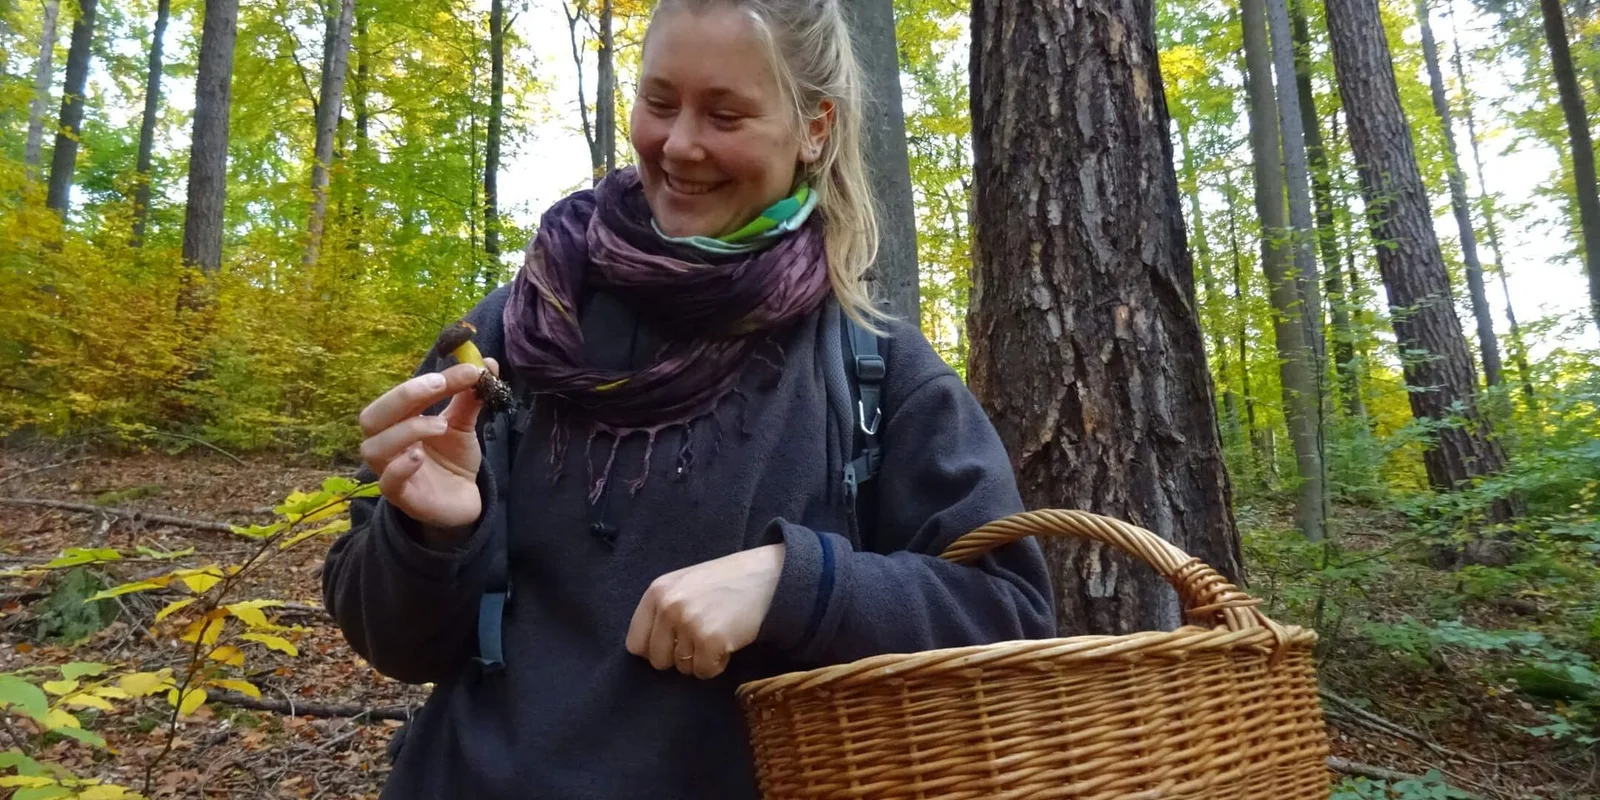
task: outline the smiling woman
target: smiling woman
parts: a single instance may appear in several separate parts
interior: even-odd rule
[[[666,0],[647,33],[631,135],[640,162],[556,203],[544,216],[520,274],[468,315],[482,367],[436,354],[361,413],[364,464],[383,496],[352,504],[352,529],[331,549],[323,578],[327,604],[354,648],[388,676],[437,686],[398,747],[383,798],[755,798],[754,771],[734,688],[753,679],[874,655],[1051,635],[1054,629],[1047,575],[1037,544],[1019,541],[967,566],[935,557],[963,533],[1021,509],[1008,458],[976,401],[915,327],[874,312],[864,279],[878,241],[862,158],[859,74],[838,0]],[[875,490],[857,502],[854,479],[856,407],[845,373],[845,316],[881,329]],[[522,411],[485,413],[472,387],[489,368],[521,390]]]

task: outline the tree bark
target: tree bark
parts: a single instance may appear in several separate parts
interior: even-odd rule
[[[1231,577],[1240,576],[1239,538],[1231,512],[1231,490],[1221,453],[1211,383],[1195,311],[1193,274],[1187,252],[1149,0],[1118,0],[1090,5],[1012,0],[975,0],[972,13],[971,92],[975,187],[975,265],[969,328],[969,379],[1012,457],[1023,498],[1029,506],[1079,508],[1118,517],[1151,530]],[[1170,628],[1180,622],[1175,593],[1148,570],[1087,542],[1046,542],[1056,588],[1059,625],[1063,634]]]
[[[1239,320],[1236,336],[1241,376],[1241,387],[1243,396],[1250,443],[1269,486],[1271,479],[1276,477],[1275,445],[1269,433],[1259,430],[1255,411],[1256,403],[1253,391],[1249,367],[1247,317],[1244,302],[1245,277],[1237,227],[1237,209],[1235,201],[1235,188],[1230,183],[1225,194],[1227,200],[1230,244],[1232,259],[1234,293],[1233,297]]]
[[[135,247],[142,246],[151,195],[151,176],[154,135],[161,97],[161,86],[163,55],[163,40],[170,14],[170,0],[159,0],[148,65],[145,100],[138,149],[132,242]]]
[[[1445,143],[1452,207],[1459,233],[1459,239],[1469,291],[1470,303],[1474,316],[1485,380],[1488,386],[1499,386],[1502,370],[1498,342],[1493,327],[1491,310],[1488,304],[1466,188],[1453,132],[1452,117],[1444,86],[1427,0],[1416,0],[1427,72],[1429,76],[1432,103],[1441,123]]]
[[[1430,483],[1439,490],[1459,489],[1473,479],[1502,470],[1505,456],[1477,408],[1475,379],[1465,339],[1451,299],[1449,280],[1432,225],[1432,215],[1413,152],[1411,133],[1403,113],[1377,0],[1326,0],[1333,55],[1354,158],[1360,171],[1379,268],[1384,280],[1413,415],[1419,420],[1438,425],[1437,433],[1425,444],[1424,459]],[[1513,516],[1509,500],[1494,501],[1487,513],[1491,522],[1502,522]]]
[[[1291,117],[1279,114],[1272,83],[1272,60],[1267,37],[1267,14],[1262,0],[1242,0],[1241,9],[1255,186],[1255,202],[1262,229],[1262,265],[1274,311],[1273,327],[1279,356],[1284,415],[1296,457],[1297,493],[1297,528],[1313,542],[1324,537],[1326,514],[1326,484],[1320,432],[1321,402],[1317,378],[1315,349],[1308,335],[1300,282],[1290,272],[1290,248],[1311,243],[1290,233],[1285,218],[1283,173],[1279,159],[1280,119],[1285,128],[1298,124],[1298,112]]]
[[[601,0],[599,31],[600,45],[597,62],[596,113],[597,146],[600,152],[596,168],[602,176],[611,173],[616,167],[615,157],[616,151],[615,82],[616,78],[613,7],[612,0]]]
[[[1525,346],[1514,310],[1508,283],[1505,260],[1500,246],[1493,205],[1487,183],[1476,127],[1472,95],[1460,44],[1460,38],[1455,29],[1455,16],[1452,2],[1451,15],[1453,49],[1452,62],[1462,90],[1462,105],[1480,191],[1479,204],[1484,223],[1485,238],[1490,249],[1505,299],[1505,312],[1509,327],[1510,350],[1517,367],[1522,391],[1529,408],[1537,412],[1539,405],[1534,389]]]
[[[1564,13],[1559,0],[1539,0],[1544,29],[1563,112],[1568,129],[1581,229],[1584,261],[1589,281],[1592,318],[1600,326],[1600,191],[1597,191],[1595,161],[1585,101],[1577,81],[1567,36]]]
[[[328,187],[337,127],[340,118],[354,21],[354,0],[340,0],[338,16],[329,18],[316,118],[316,134],[311,179],[312,201],[307,227],[308,237],[302,261],[303,266],[310,266],[317,261],[323,236],[328,200]]]
[[[1353,362],[1354,352],[1349,310],[1342,272],[1342,263],[1336,219],[1337,208],[1311,80],[1310,35],[1302,0],[1291,0],[1289,6],[1295,50],[1295,79],[1312,187],[1318,246],[1321,255],[1325,297],[1331,323],[1333,360],[1340,385],[1340,398],[1346,414],[1352,417],[1365,416],[1360,387]]]
[[[84,109],[84,95],[92,52],[91,48],[94,31],[97,0],[79,0],[80,13],[73,27],[68,57],[59,124],[56,134],[47,194],[47,207],[54,210],[64,219],[68,213]]]
[[[368,19],[371,10],[370,6],[363,7],[358,3],[354,46],[357,58],[357,65],[352,95],[355,137],[352,177],[354,181],[354,198],[352,202],[350,230],[347,246],[351,249],[360,249],[362,242],[368,189],[365,171],[368,167],[370,114],[369,109],[370,75],[370,41],[368,35]]]
[[[1290,244],[1300,298],[1300,315],[1306,330],[1305,336],[1314,356],[1313,375],[1319,400],[1317,423],[1319,452],[1321,448],[1321,414],[1320,410],[1322,367],[1326,352],[1323,337],[1323,315],[1316,257],[1307,149],[1298,93],[1295,50],[1286,0],[1266,0],[1266,13],[1278,90],[1275,94],[1281,137],[1284,177],[1287,190],[1291,239]]]
[[[45,0],[40,43],[40,53],[35,72],[34,94],[30,106],[29,124],[25,149],[25,164],[30,173],[35,173],[42,157],[43,124],[50,98],[50,89],[53,79],[53,60],[60,0]]]
[[[490,20],[491,76],[489,119],[488,123],[484,175],[485,219],[484,250],[490,256],[491,268],[498,270],[499,243],[498,175],[502,129],[504,82],[504,44],[505,22],[504,0],[492,0]]]
[[[227,149],[231,100],[231,78],[237,27],[238,0],[206,0],[195,91],[196,97],[189,169],[183,249],[183,263],[199,268],[205,275],[214,275],[220,270],[226,186]]]
[[[863,74],[863,86],[867,100],[864,112],[866,165],[879,213],[879,249],[874,270],[880,299],[892,315],[920,326],[920,288],[915,216],[902,99],[893,0],[847,0],[844,6]]]

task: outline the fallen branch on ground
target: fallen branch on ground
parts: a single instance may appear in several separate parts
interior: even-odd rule
[[[91,460],[94,456],[86,456],[66,461],[21,471],[0,478],[0,484],[3,484],[18,477],[68,466],[85,461]]]
[[[198,520],[170,515],[147,512],[131,509],[98,506],[90,504],[32,498],[0,497],[0,504],[46,507],[77,512],[109,515],[130,519],[134,521],[146,521],[195,529],[234,534],[231,526],[226,523],[204,520]]]
[[[1349,761],[1338,757],[1330,756],[1325,759],[1328,768],[1337,773],[1386,781],[1391,783],[1410,780],[1424,781],[1428,779],[1424,776],[1401,772],[1381,767]],[[1451,788],[1464,792],[1460,787],[1452,786]],[[1467,792],[1470,796],[1477,797],[1481,796]]]
[[[1363,709],[1351,701],[1323,688],[1320,692],[1321,697],[1337,706],[1352,717],[1355,722],[1366,725],[1382,732],[1418,743],[1443,756],[1453,759],[1482,764],[1494,764],[1489,761],[1439,745],[1430,738]]]
[[[408,720],[415,707],[369,708],[354,704],[328,704],[308,702],[302,703],[291,700],[257,699],[245,695],[228,692],[217,692],[209,695],[208,699],[242,708],[296,716],[308,716],[326,718],[348,718],[361,717],[380,720]]]

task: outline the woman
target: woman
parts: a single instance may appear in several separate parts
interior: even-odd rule
[[[545,216],[518,278],[490,295],[469,316],[491,369],[504,369],[534,402],[512,431],[501,417],[479,422],[478,368],[433,358],[362,412],[363,457],[383,496],[355,504],[352,529],[331,549],[323,578],[326,601],[353,647],[381,672],[404,681],[437,684],[400,745],[383,798],[755,798],[755,779],[734,688],[746,680],[874,655],[1051,635],[1054,623],[1045,567],[1035,543],[1013,544],[968,567],[933,557],[963,532],[1022,509],[1006,455],[980,407],[917,331],[873,312],[861,278],[875,256],[877,230],[862,162],[860,79],[837,0],[664,0],[647,33],[631,132],[639,164],[559,202]],[[874,421],[883,458],[873,493],[863,495],[859,530],[839,478],[855,433],[839,355],[841,315],[885,327],[881,418]]]

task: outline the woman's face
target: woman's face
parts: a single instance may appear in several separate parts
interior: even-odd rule
[[[645,197],[660,229],[668,236],[721,236],[733,233],[793,190],[798,163],[814,161],[828,132],[825,116],[807,124],[802,136],[750,18],[737,9],[721,6],[701,12],[671,10],[654,19],[644,49],[638,95],[631,115],[631,139],[638,156]]]

